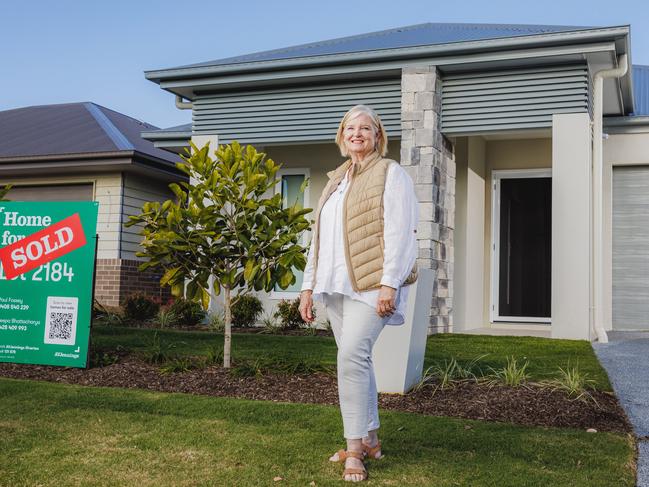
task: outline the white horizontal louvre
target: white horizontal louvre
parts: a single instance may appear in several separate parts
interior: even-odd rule
[[[530,69],[475,73],[468,73],[444,76],[442,82],[442,106],[441,129],[444,134],[463,135],[530,128],[551,128],[553,113],[580,113],[589,111],[590,99],[588,74],[586,65],[571,65]]]
[[[200,96],[194,100],[193,117],[193,134],[218,134],[220,143],[228,143],[235,139],[242,143],[259,143],[268,144],[277,143],[333,141],[339,123],[346,110],[357,104],[366,104],[375,109],[381,118],[390,137],[399,137],[401,133],[401,79],[394,79],[305,86],[267,90],[240,91]]]

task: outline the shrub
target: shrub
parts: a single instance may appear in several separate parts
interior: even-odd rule
[[[107,326],[127,326],[129,324],[125,318],[118,313],[113,312],[109,311],[105,311],[107,312],[98,316],[96,320],[97,322]]]
[[[142,321],[150,319],[156,316],[160,308],[160,304],[150,297],[141,293],[136,293],[126,298],[123,304],[124,313],[126,318],[131,320]]]
[[[206,313],[202,308],[201,304],[182,298],[173,302],[169,309],[172,312],[177,316],[177,325],[194,326],[200,323],[205,317]]]
[[[481,372],[478,364],[487,355],[481,355],[464,364],[458,362],[454,357],[442,363],[437,363],[427,368],[421,380],[415,387],[415,391],[419,390],[430,385],[435,385],[435,391],[438,388],[444,389],[453,386],[458,383],[472,380],[476,381]]]
[[[256,359],[254,360],[245,360],[239,363],[235,363],[231,369],[230,374],[235,377],[254,377],[259,378],[263,375],[264,371],[264,367],[262,359]]]
[[[178,320],[178,316],[168,307],[161,307],[157,314],[155,318],[160,328],[165,328],[174,326]]]
[[[288,375],[308,375],[318,373],[324,373],[330,375],[335,375],[335,371],[333,367],[321,363],[319,359],[311,356],[280,357],[276,356],[258,358],[251,360],[244,360],[235,364],[231,370],[231,374],[236,377],[260,377],[268,373]]]
[[[159,336],[157,331],[155,331],[150,341],[147,345],[141,352],[142,359],[151,364],[162,364],[178,357],[175,351],[176,344],[172,343],[168,344],[163,344]],[[184,344],[184,342],[180,342],[179,343]]]
[[[163,364],[159,369],[162,374],[180,373],[189,371],[199,366],[195,363],[192,359],[188,357],[176,357]]]
[[[217,312],[210,314],[208,318],[208,325],[210,330],[218,333],[222,333],[225,329],[225,322],[224,313],[222,310]]]
[[[249,295],[242,295],[237,297],[232,308],[232,325],[238,327],[250,327],[254,326],[259,316],[263,310],[263,306],[261,301],[257,296],[248,294]]]
[[[596,403],[595,399],[588,389],[594,389],[595,381],[589,378],[587,373],[581,372],[577,366],[572,367],[569,365],[565,369],[561,367],[558,368],[559,372],[557,378],[543,382],[543,384],[549,387],[553,390],[561,390],[565,392],[570,399],[587,401],[589,399]]]
[[[89,367],[92,368],[104,367],[115,364],[119,361],[119,357],[117,354],[107,351],[95,350],[90,352]]]
[[[300,299],[296,298],[294,301],[282,300],[277,305],[278,308],[277,315],[280,319],[280,323],[283,329],[289,330],[296,329],[309,324],[302,320],[299,310]],[[312,313],[315,320],[315,311],[312,306]]]
[[[223,360],[223,350],[221,346],[216,344],[212,344],[208,349],[205,358],[205,365],[217,365],[222,364]]]
[[[491,372],[487,378],[487,382],[491,385],[500,384],[512,387],[517,387],[525,384],[531,376],[527,371],[530,362],[526,361],[520,366],[514,357],[508,357],[506,366],[499,369],[490,368]]]
[[[278,314],[276,310],[272,310],[272,311],[265,313],[261,320],[263,327],[260,333],[265,334],[277,334],[282,331],[282,327],[280,323],[277,318]]]

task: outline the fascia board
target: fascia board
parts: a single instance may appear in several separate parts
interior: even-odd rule
[[[160,130],[161,131],[151,131],[141,132],[140,136],[145,140],[154,141],[173,140],[180,139],[191,138],[193,132],[189,131],[178,131],[176,132]]]
[[[223,75],[237,73],[258,71],[292,69],[346,63],[359,63],[374,62],[386,59],[397,59],[459,54],[474,51],[490,51],[506,49],[518,49],[572,43],[595,42],[599,40],[609,40],[629,35],[629,26],[619,26],[584,30],[484,40],[377,50],[276,60],[220,65],[153,70],[145,71],[145,78],[160,84],[164,79],[176,79]]]
[[[47,161],[68,161],[72,164],[77,164],[77,161],[82,161],[81,164],[85,164],[90,162],[95,163],[100,163],[109,158],[112,162],[119,161],[128,162],[133,155],[135,151],[115,151],[113,152],[95,152],[60,154],[38,155],[12,156],[4,157],[0,157],[0,166],[9,163],[17,162],[21,163]]]
[[[79,174],[92,173],[109,170],[119,171],[123,170],[131,164],[131,159],[99,159],[86,160],[82,159],[70,160],[42,160],[20,161],[17,159],[11,162],[4,162],[0,163],[0,175],[4,176],[9,175],[14,176],[25,175],[29,176],[41,174]]]
[[[604,127],[613,127],[636,126],[642,126],[649,125],[649,116],[631,116],[627,117],[604,117]]]
[[[84,154],[8,157],[0,158],[0,174],[26,174],[43,171],[47,172],[72,170],[82,172],[95,172],[99,170],[112,169],[127,170],[132,166],[136,164],[147,167],[149,171],[160,172],[167,174],[174,173],[179,176],[183,174],[175,167],[175,163],[144,154],[137,151],[123,151],[123,152]]]
[[[345,66],[324,67],[286,71],[276,71],[261,73],[245,73],[197,79],[180,79],[160,82],[160,88],[173,92],[177,90],[199,90],[203,87],[213,87],[218,86],[229,87],[255,84],[262,81],[269,82],[282,82],[303,79],[317,78],[359,74],[371,72],[377,73],[382,72],[387,75],[391,72],[398,74],[404,66],[417,65],[435,65],[441,67],[455,65],[507,61],[529,58],[555,58],[560,56],[575,55],[583,56],[595,52],[604,52],[615,53],[615,42],[603,42],[593,44],[561,46],[546,48],[527,49],[452,56],[406,59]]]

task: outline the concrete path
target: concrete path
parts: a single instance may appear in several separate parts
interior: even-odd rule
[[[634,428],[639,447],[637,487],[649,487],[649,332],[609,332],[609,344],[594,343],[593,347],[600,361],[608,373],[614,389]]]

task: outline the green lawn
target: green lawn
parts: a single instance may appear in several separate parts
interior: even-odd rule
[[[240,400],[122,389],[96,388],[49,383],[0,379],[0,486],[187,486],[210,485],[220,486],[309,485],[340,485],[341,465],[327,463],[327,456],[342,445],[339,412],[337,407]],[[629,437],[604,433],[590,434],[576,430],[522,427],[502,424],[421,416],[383,411],[382,424],[385,459],[370,464],[371,481],[366,485],[513,487],[529,486],[618,487],[634,486],[634,448]],[[242,351],[246,342],[250,348],[258,337],[237,337],[236,343]],[[276,475],[285,480],[273,483]]]
[[[612,390],[606,373],[597,360],[590,344],[585,341],[563,340],[526,337],[510,337],[454,334],[439,334],[428,337],[424,367],[436,362],[443,362],[453,357],[460,361],[468,361],[481,355],[488,354],[482,361],[484,367],[490,366],[495,368],[505,366],[508,356],[513,356],[520,360],[528,360],[532,380],[546,379],[556,373],[558,366],[576,365],[592,379],[599,390]],[[306,356],[316,357],[325,364],[334,365],[336,358],[336,346],[333,338],[301,336],[281,336],[250,334],[234,334],[233,339],[233,359],[254,358],[267,355],[284,356]],[[143,350],[150,344],[155,330],[119,327],[94,326],[91,333],[94,343],[103,348],[113,348],[119,345],[131,350]],[[159,330],[159,335],[163,344],[176,344],[175,351],[182,354],[195,355],[205,354],[210,346],[222,346],[222,335],[213,333],[170,330]]]

